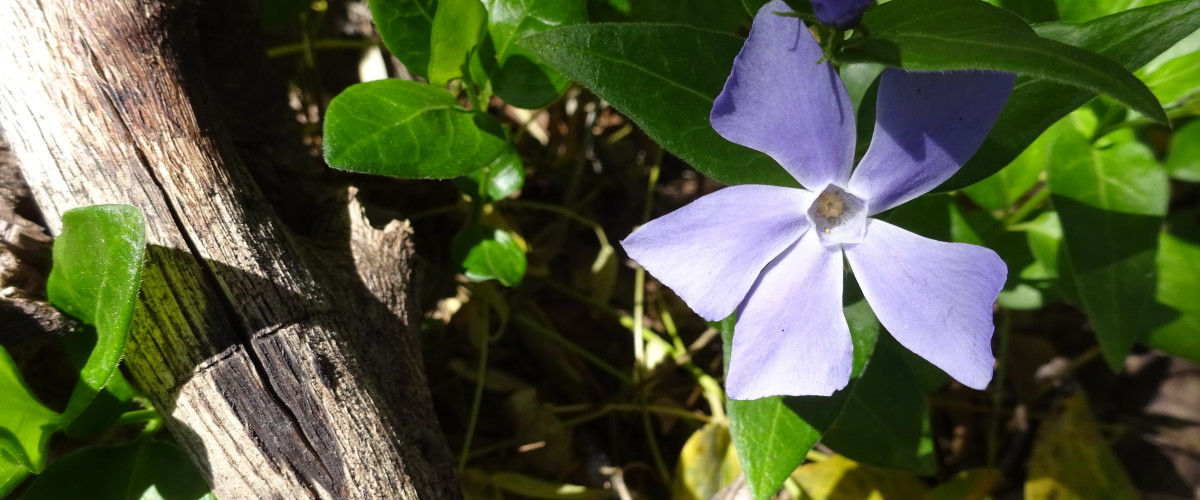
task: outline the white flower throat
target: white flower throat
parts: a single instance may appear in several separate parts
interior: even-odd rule
[[[844,244],[853,244],[861,241],[865,232],[867,208],[867,202],[835,185],[831,184],[821,191],[807,211],[808,220],[817,231],[822,243],[828,247]]]

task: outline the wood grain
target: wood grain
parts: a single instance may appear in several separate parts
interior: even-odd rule
[[[306,244],[283,225],[239,157],[197,63],[194,3],[126,0],[82,2],[42,0],[38,2],[2,2],[0,16],[0,123],[51,231],[57,233],[65,209],[101,203],[127,203],[145,211],[149,244],[142,291],[125,360],[134,379],[168,418],[168,428],[201,467],[220,498],[461,498],[447,448],[436,422],[423,371],[412,304],[409,229],[397,221],[381,230],[369,226],[356,203],[347,203],[319,245]]]

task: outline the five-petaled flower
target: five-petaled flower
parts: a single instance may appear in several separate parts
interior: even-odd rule
[[[979,246],[930,240],[871,217],[928,192],[954,174],[978,149],[1011,92],[1014,75],[988,71],[910,72],[888,68],[878,86],[877,117],[871,145],[851,175],[855,146],[855,121],[849,97],[834,69],[822,59],[822,51],[799,19],[775,14],[789,10],[782,0],[763,6],[710,117],[714,129],[730,141],[769,154],[806,189],[759,185],[726,187],[641,227],[622,242],[629,255],[709,321],[738,312],[726,385],[731,399],[751,399],[774,395],[828,395],[848,384],[852,362],[852,339],[842,310],[843,260],[848,261],[863,293],[882,325],[903,345],[969,387],[983,389],[992,377],[993,304],[1007,277],[1007,266],[993,251]]]

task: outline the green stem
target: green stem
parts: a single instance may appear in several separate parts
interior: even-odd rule
[[[539,334],[578,355],[598,368],[612,375],[623,383],[631,385],[633,381],[629,376],[580,346],[570,341],[558,333],[540,324],[531,318],[523,314],[519,314],[515,317],[515,321],[535,333]]]
[[[1020,207],[1004,220],[1004,227],[1011,227],[1022,222],[1031,213],[1042,205],[1049,197],[1051,193],[1048,186],[1044,186],[1023,203]]]
[[[319,50],[323,50],[340,49],[344,50],[351,49],[366,49],[375,46],[374,42],[368,39],[314,39],[316,40],[305,41],[273,47],[267,50],[267,56],[271,58],[276,58],[296,54],[305,53],[308,48]]]
[[[134,410],[123,414],[114,422],[113,427],[118,426],[141,423],[147,423],[161,418],[155,409],[150,409]]]
[[[490,336],[484,334],[480,349],[480,357],[476,374],[476,383],[465,437],[458,464],[458,471],[461,476],[465,469],[479,415],[486,378],[489,347],[491,340]],[[483,329],[487,329],[486,314]]]
[[[644,307],[645,271],[640,265],[635,268],[635,282],[633,315],[634,323],[633,327],[634,339],[634,380],[641,380],[645,367]],[[652,210],[654,189],[660,174],[660,162],[656,161],[650,170],[645,193],[645,201],[642,214],[642,224],[646,223],[649,219]]]
[[[996,373],[994,378],[995,384],[992,394],[992,404],[993,412],[990,416],[989,429],[987,440],[987,465],[995,465],[999,449],[1000,430],[1003,412],[1001,411],[1004,401],[1004,386],[1006,382],[1006,369],[1009,347],[1009,342],[1011,330],[1011,311],[1002,307],[1000,324],[997,330],[998,338],[998,351]]]

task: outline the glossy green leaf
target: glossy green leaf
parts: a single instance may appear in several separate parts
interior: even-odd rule
[[[1007,9],[1017,14],[1030,23],[1054,21],[1058,18],[1057,8],[1053,1],[1047,0],[986,0],[992,4]]]
[[[858,381],[843,411],[823,437],[822,442],[838,453],[859,462],[885,467],[904,469],[923,474],[931,474],[936,470],[929,435],[930,426],[928,409],[920,383],[900,353],[904,348],[889,338],[880,340],[866,370]]]
[[[4,451],[0,450],[0,498],[7,498],[7,495],[22,483],[30,474],[28,470],[14,459],[10,457]]]
[[[1172,103],[1188,96],[1200,90],[1200,31],[1196,31],[1156,58],[1136,73],[1156,95],[1162,103]]]
[[[1191,182],[1200,182],[1200,120],[1194,120],[1174,131],[1169,152],[1165,164],[1172,177]]]
[[[1155,263],[1159,232],[1166,209],[1168,190],[1166,175],[1149,150],[1139,143],[1125,142],[1106,149],[1095,149],[1081,134],[1066,130],[1055,143],[1049,171],[1049,184],[1054,205],[1062,224],[1065,251],[1083,310],[1089,316],[1105,358],[1112,369],[1119,370],[1131,347],[1142,336],[1144,315],[1154,296]]]
[[[508,231],[475,224],[470,224],[456,235],[452,243],[452,252],[461,264],[467,278],[472,281],[483,281],[495,279],[506,286],[514,286],[520,283],[526,270],[526,258],[522,248]]]
[[[453,97],[443,89],[412,81],[389,79],[356,84],[332,99],[326,116],[324,134],[325,161],[334,168],[406,178],[451,178],[477,170],[493,162],[508,146],[504,133],[495,117],[461,108]]]
[[[60,415],[42,405],[28,388],[17,369],[15,364],[4,348],[0,346],[0,464],[11,461],[20,465],[23,470],[39,473],[46,464],[48,439],[60,427],[62,420]],[[15,477],[17,473],[11,472],[8,477]],[[0,486],[4,481],[0,474]],[[0,465],[0,470],[4,469],[5,465]]]
[[[1152,317],[1153,327],[1147,342],[1152,346],[1168,353],[1200,362],[1200,280],[1200,224],[1195,211],[1187,211],[1171,217],[1168,223],[1169,231],[1162,232],[1159,242],[1160,246],[1157,263],[1158,277],[1156,300],[1165,310]]]
[[[1041,36],[1086,49],[1111,59],[1128,70],[1137,69],[1200,27],[1200,3],[1188,0],[1176,0],[1112,15],[1085,24],[1049,23],[1036,26],[1036,31]],[[942,190],[958,189],[974,183],[995,173],[1017,156],[1045,130],[1058,120],[1095,97],[1095,93],[1081,88],[1029,77],[1020,77],[1004,110],[981,148],[957,174],[937,189]]]
[[[1005,10],[974,0],[895,0],[868,10],[863,21],[871,33],[868,37],[847,47],[840,56],[841,60],[876,62],[912,70],[992,69],[1067,84],[1096,93],[1105,93],[1134,109],[1163,123],[1168,121],[1156,98],[1143,83],[1117,63],[1094,53],[1038,36],[1020,17]]]
[[[685,26],[642,24],[599,24],[560,28],[524,38],[517,42],[544,63],[557,69],[609,102],[636,122],[650,137],[709,177],[726,184],[770,184],[794,187],[798,185],[775,161],[763,154],[725,140],[712,129],[708,119],[714,100],[721,90],[744,40],[732,36]]]
[[[430,63],[432,31],[438,0],[370,0],[369,5],[373,20],[384,43],[390,52],[403,62],[409,71],[420,76],[425,76]]]
[[[802,463],[809,449],[817,443],[838,417],[855,390],[856,384],[853,380],[848,387],[828,397],[817,396],[801,397],[772,397],[753,400],[729,400],[727,406],[731,435],[753,498],[764,500],[775,494],[793,470]],[[854,368],[852,379],[857,377],[867,365],[879,334],[879,323],[864,300],[855,293],[856,287],[848,286],[848,296],[854,296],[853,302],[844,309],[854,344]],[[727,366],[735,321],[730,317],[719,324],[724,342]]]
[[[524,165],[516,148],[509,148],[491,164],[484,168],[458,178],[455,181],[462,191],[484,203],[488,203],[504,199],[521,189],[525,180]]]
[[[68,421],[81,413],[116,373],[125,347],[141,283],[141,271],[146,247],[145,224],[141,210],[129,205],[97,205],[67,211],[63,215],[63,227],[53,246],[53,265],[47,284],[47,295],[52,304],[96,329],[96,344],[80,372],[80,380],[71,397],[65,414]]]
[[[132,443],[112,448],[86,448],[66,456],[54,463],[32,482],[22,497],[23,500],[54,500],[72,498],[101,498],[111,500],[216,500],[205,481],[187,455],[176,445],[147,438],[142,438]]]
[[[522,37],[543,32],[552,28],[586,22],[586,2],[582,0],[485,0],[488,8],[489,18],[488,29],[493,41],[497,67],[491,76],[495,92],[508,103],[519,107],[533,109],[547,105],[560,95],[569,83],[568,79],[560,73],[535,62],[526,51],[515,42]]]
[[[433,20],[431,31],[432,40],[431,44],[428,77],[430,84],[441,86],[453,79],[461,77],[465,74],[469,56],[485,37],[487,21],[487,12],[480,0],[441,0]]]

